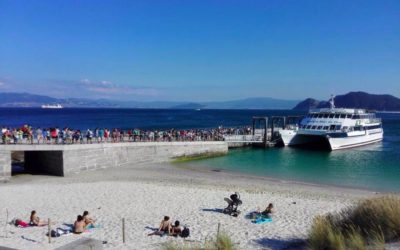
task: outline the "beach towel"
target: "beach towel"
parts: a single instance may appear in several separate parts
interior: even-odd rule
[[[85,228],[87,229],[91,230],[89,229],[101,228],[101,225],[99,224],[93,225],[95,224],[90,224]]]
[[[252,223],[257,224],[261,224],[265,223],[272,222],[272,218],[267,217],[263,216],[259,216],[261,217],[256,218],[258,219],[252,220]]]
[[[28,223],[22,220],[18,219],[14,219],[10,222],[17,227],[22,228],[30,227],[31,225]]]

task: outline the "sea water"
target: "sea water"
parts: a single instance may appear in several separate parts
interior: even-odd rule
[[[382,142],[358,148],[341,150],[332,152],[288,147],[282,148],[256,149],[252,148],[231,150],[226,156],[185,163],[192,167],[224,170],[288,180],[321,184],[344,186],[386,191],[400,191],[400,114],[377,113],[383,119],[384,137]],[[0,108],[0,126],[18,127],[27,124],[36,127],[68,127],[76,129],[83,129],[101,127],[126,129],[131,128],[154,129],[165,129],[214,128],[218,126],[230,127],[251,125],[252,116],[304,115],[302,112],[279,110],[200,110],[136,109],[72,109],[67,108],[54,110],[33,108]]]

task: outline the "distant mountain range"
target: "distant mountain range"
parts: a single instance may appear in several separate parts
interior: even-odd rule
[[[66,107],[111,108],[128,108],[181,109],[291,109],[300,101],[296,100],[283,100],[266,97],[254,98],[250,98],[239,100],[215,102],[201,102],[197,103],[189,102],[153,101],[151,102],[129,101],[120,101],[104,99],[65,98],[61,99],[42,95],[38,95],[26,93],[8,93],[0,93],[0,107],[39,107],[45,104],[60,104]]]
[[[238,100],[213,102],[183,102],[161,101],[144,102],[136,101],[120,101],[104,99],[68,98],[61,99],[42,95],[38,95],[26,93],[0,93],[0,107],[39,107],[44,104],[60,104],[66,107],[89,108],[136,108],[159,109],[291,109],[301,111],[307,111],[311,108],[322,108],[329,107],[329,102],[317,100],[312,98],[308,98],[300,102],[296,100],[285,100],[266,97],[250,98]],[[351,92],[344,95],[339,95],[335,97],[335,107],[358,108],[371,109],[381,111],[400,111],[400,99],[390,95],[382,95],[370,94],[363,92]]]
[[[380,111],[400,111],[400,99],[395,97],[391,95],[381,95],[371,94],[363,92],[350,92],[344,95],[339,95],[334,98],[335,106],[341,108],[358,108],[375,110]],[[330,106],[328,101],[321,101],[309,98],[297,104],[292,110],[307,111],[312,108],[326,108]]]

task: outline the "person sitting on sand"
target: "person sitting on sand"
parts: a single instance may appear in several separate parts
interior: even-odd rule
[[[84,216],[79,215],[78,214],[77,219],[74,223],[73,233],[78,234],[80,234],[84,232],[85,230],[85,223],[83,217]]]
[[[181,229],[180,223],[179,221],[175,221],[174,225],[170,228],[170,235],[173,236],[177,237],[182,231],[182,227]]]
[[[274,213],[273,205],[274,204],[270,203],[265,210],[261,213],[262,215],[267,217],[271,217],[272,213]]]
[[[148,234],[148,236],[157,235],[163,235],[167,233],[169,234],[171,230],[171,224],[169,220],[170,220],[169,216],[164,216],[164,218],[161,222],[159,227],[158,230],[152,233]]]
[[[90,227],[94,227],[95,220],[89,216],[89,212],[88,211],[84,211],[82,216],[85,224],[85,227],[92,226]]]
[[[32,211],[31,212],[30,220],[29,224],[32,226],[45,226],[49,224],[44,221],[41,221],[39,217],[37,215],[36,211],[34,210]]]

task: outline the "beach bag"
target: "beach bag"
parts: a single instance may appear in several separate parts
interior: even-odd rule
[[[189,228],[185,227],[184,228],[181,233],[181,237],[184,238],[185,238],[189,237],[190,233],[190,232]]]
[[[54,238],[55,237],[60,237],[61,235],[61,234],[54,230],[51,230],[50,235],[50,236]],[[46,235],[48,236],[48,232]]]

